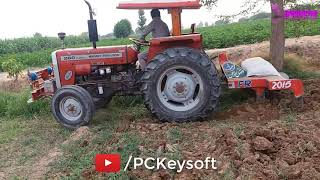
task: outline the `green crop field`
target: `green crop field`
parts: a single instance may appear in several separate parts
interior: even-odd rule
[[[269,39],[271,35],[271,25],[270,20],[255,20],[257,21],[252,21],[240,23],[236,23],[218,26],[201,28],[198,31],[202,34],[204,39],[203,43],[205,49],[233,47],[237,45],[250,44],[264,41]],[[285,32],[287,38],[297,37],[302,36],[309,36],[316,35],[320,34],[320,20],[316,21],[295,21],[287,22]]]
[[[196,29],[204,36],[203,44],[205,49],[222,48],[245,44],[250,44],[264,41],[269,39],[271,32],[271,25],[270,20],[264,19],[266,20],[260,20],[223,25],[211,27],[207,27]],[[5,59],[13,58],[22,63],[25,68],[30,67],[39,67],[47,65],[51,62],[51,58],[50,53],[61,46],[61,43],[58,38],[48,37],[37,37],[33,38],[21,38],[13,40],[0,40],[0,65]],[[315,21],[296,21],[286,22],[286,38],[310,35],[316,35],[320,34],[320,20]],[[87,38],[72,36],[68,36],[65,41],[66,47],[70,48],[91,46]],[[103,39],[98,42],[98,46],[106,46],[128,44],[131,42],[127,39]]]

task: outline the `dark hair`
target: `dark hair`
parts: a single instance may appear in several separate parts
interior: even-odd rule
[[[152,9],[151,14],[152,19],[153,18],[157,17],[161,17],[160,12],[158,9]]]

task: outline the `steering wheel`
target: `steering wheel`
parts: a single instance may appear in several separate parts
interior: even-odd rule
[[[142,41],[138,39],[134,38],[129,38],[130,42],[131,41],[138,46],[150,46],[150,42],[148,41]]]

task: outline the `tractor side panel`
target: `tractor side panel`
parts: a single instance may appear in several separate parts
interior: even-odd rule
[[[156,38],[151,40],[150,45],[148,56],[148,62],[149,62],[158,54],[166,50],[167,49],[177,47],[188,47],[201,50],[202,48],[202,36],[199,34],[193,34],[189,35],[175,36],[160,38]]]
[[[137,59],[137,52],[133,48],[125,46],[115,46],[113,47],[103,47],[95,49],[90,48],[72,49],[68,49],[57,51],[56,55],[61,86],[68,85],[75,85],[75,79],[77,75],[87,75],[91,73],[91,66],[99,66],[118,65],[132,63]]]

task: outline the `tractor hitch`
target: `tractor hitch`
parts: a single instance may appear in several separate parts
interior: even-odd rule
[[[47,97],[52,97],[56,90],[56,87],[54,79],[53,67],[51,65],[50,67],[34,72],[32,72],[28,71],[28,79],[30,86],[32,90],[32,98],[28,100],[28,103],[31,103],[42,98]]]

